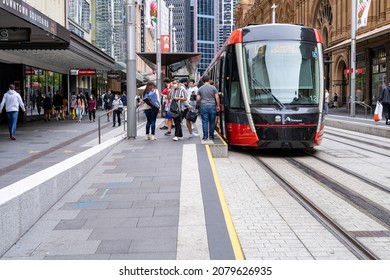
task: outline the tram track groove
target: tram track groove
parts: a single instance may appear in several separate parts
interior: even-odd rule
[[[388,227],[390,227],[390,211],[363,195],[343,185],[343,184],[331,179],[325,174],[318,171],[299,161],[292,158],[286,158],[284,159],[293,166],[303,171],[302,172],[318,181],[324,186],[329,189],[338,194],[340,197],[349,202],[356,207],[359,208],[367,213],[372,217],[383,223]]]
[[[296,188],[277,171],[271,166],[257,156],[253,156],[253,157],[257,163],[284,189],[318,221],[326,228],[345,246],[354,254],[357,258],[367,260],[375,260],[379,259],[379,257],[353,236],[348,230],[344,229],[341,225],[328,215],[322,210],[313,202],[305,195]]]
[[[361,175],[356,172],[349,170],[339,165],[329,161],[323,159],[318,157],[314,154],[307,151],[304,151],[305,154],[310,156],[336,169],[340,170],[345,173],[359,179],[360,180],[373,187],[388,194],[390,194],[390,188],[379,183],[369,178],[365,177]]]

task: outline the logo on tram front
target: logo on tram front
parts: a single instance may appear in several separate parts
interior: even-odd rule
[[[304,121],[301,119],[293,119],[289,117],[286,117],[285,122],[292,123],[301,123]]]

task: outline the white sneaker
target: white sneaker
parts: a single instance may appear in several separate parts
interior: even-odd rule
[[[147,134],[145,137],[145,141],[146,141],[150,140],[150,136]]]
[[[178,137],[178,140],[183,140],[185,138],[183,137]]]
[[[156,140],[156,139],[155,135],[151,135],[151,139],[150,137],[151,140]]]
[[[198,133],[194,132],[190,135],[193,137],[198,137],[200,135]]]
[[[178,141],[179,139],[179,138],[175,136],[175,137],[172,138],[173,141]]]

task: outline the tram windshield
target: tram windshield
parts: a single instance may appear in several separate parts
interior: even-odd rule
[[[247,72],[248,81],[250,92],[250,101],[252,105],[268,105],[279,106],[283,108],[287,105],[318,105],[320,97],[320,66],[319,51],[316,44],[312,44],[303,42],[287,41],[280,41],[276,42],[259,42],[249,43],[244,45],[244,53]]]

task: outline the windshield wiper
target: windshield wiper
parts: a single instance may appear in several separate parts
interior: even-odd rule
[[[284,109],[285,107],[285,105],[276,98],[274,94],[272,94],[272,92],[268,89],[266,89],[264,85],[255,78],[252,78],[252,81],[256,83],[256,84],[258,84],[256,85],[261,87],[261,91],[262,89],[267,95],[271,96],[275,103],[277,103],[281,109]]]

